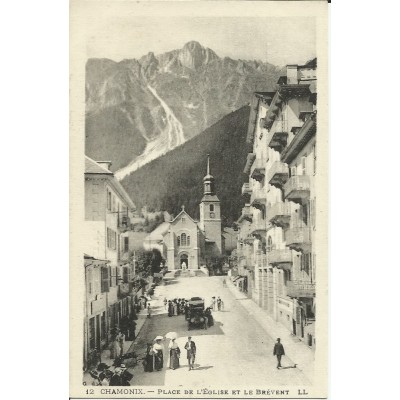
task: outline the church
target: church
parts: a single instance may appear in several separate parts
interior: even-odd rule
[[[173,220],[169,222],[168,230],[163,235],[163,252],[167,262],[168,270],[183,269],[196,269],[206,265],[206,261],[211,258],[221,256],[224,252],[224,239],[222,235],[220,202],[215,192],[215,180],[210,171],[210,163],[208,155],[207,164],[207,174],[203,179],[204,193],[200,205],[200,221],[195,221],[185,210],[183,205],[182,210]]]

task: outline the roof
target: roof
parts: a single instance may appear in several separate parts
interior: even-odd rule
[[[218,202],[219,200],[219,199],[216,195],[206,194],[202,197],[202,198],[201,202],[205,201],[209,201]]]
[[[163,222],[149,234],[146,236],[144,240],[147,241],[161,241],[163,240],[163,236],[168,232],[170,225],[170,223],[168,222]]]
[[[177,220],[177,219],[181,217],[182,214],[184,214],[190,218],[190,220],[196,224],[197,224],[197,220],[196,222],[185,210],[183,210],[170,222],[173,223]]]
[[[113,175],[113,173],[109,170],[105,168],[92,159],[85,155],[85,174],[102,174]]]

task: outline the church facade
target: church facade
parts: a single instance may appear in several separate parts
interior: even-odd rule
[[[207,163],[207,174],[203,179],[204,194],[200,204],[200,221],[195,221],[185,210],[183,205],[181,212],[169,223],[169,229],[163,236],[163,250],[169,270],[180,269],[197,269],[206,264],[207,260],[213,257],[217,257],[223,255],[223,240],[221,224],[221,215],[220,202],[215,192],[215,180],[210,171],[209,157]]]

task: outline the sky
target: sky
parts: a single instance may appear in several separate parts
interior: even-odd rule
[[[118,62],[123,59],[138,58],[150,52],[158,54],[176,49],[182,48],[185,43],[194,40],[213,50],[221,57],[230,57],[234,59],[259,60],[276,65],[295,64],[301,64],[316,56],[316,34],[315,19],[311,17],[260,17],[248,16],[240,17],[234,16],[214,17],[204,16],[200,17],[186,16],[154,16],[110,15],[105,14],[94,19],[87,25],[87,58],[108,58]]]

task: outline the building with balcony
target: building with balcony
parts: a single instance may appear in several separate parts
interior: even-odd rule
[[[315,286],[315,256],[313,246],[315,234],[315,197],[314,178],[316,171],[315,137],[316,133],[316,59],[302,65],[286,65],[286,75],[281,77],[278,82],[279,88],[274,92],[255,92],[252,101],[251,113],[247,136],[247,142],[250,148],[244,171],[250,178],[245,192],[250,194],[249,205],[252,211],[252,220],[244,222],[242,215],[238,222],[239,228],[244,230],[245,236],[236,252],[246,258],[245,264],[254,266],[254,289],[251,297],[274,318],[302,339],[306,340],[307,331],[306,326],[315,316],[315,304],[311,296],[302,296],[307,292],[298,288]],[[308,343],[314,342],[307,338]]]

